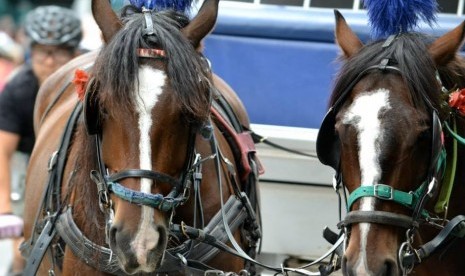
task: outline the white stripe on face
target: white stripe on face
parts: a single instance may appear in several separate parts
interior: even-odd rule
[[[165,73],[159,70],[154,69],[148,66],[143,66],[139,68],[139,78],[138,95],[136,99],[136,105],[135,109],[139,116],[139,123],[140,139],[139,143],[140,155],[140,169],[145,170],[152,170],[152,162],[151,147],[150,132],[152,125],[152,110],[158,101],[158,97],[162,94],[166,78]],[[158,231],[153,228],[154,220],[154,209],[144,205],[142,208],[141,220],[137,234],[131,245],[139,263],[142,267],[147,265],[147,253],[157,245],[159,237]],[[150,193],[153,182],[152,179],[142,178],[140,191],[146,193]]]
[[[381,170],[379,162],[379,154],[380,150],[379,146],[383,140],[381,127],[380,112],[391,108],[389,102],[389,90],[383,89],[365,92],[357,96],[354,100],[352,104],[344,115],[343,123],[352,125],[357,129],[357,133],[359,149],[359,161],[361,173],[361,186],[371,186],[379,182],[381,175]],[[367,256],[366,248],[368,233],[370,229],[370,224],[366,223],[360,223],[361,249],[361,258],[359,259],[356,271],[361,275],[367,273],[368,269],[366,264]],[[365,197],[360,199],[360,210],[365,211],[372,211],[374,208],[374,200],[370,197]]]

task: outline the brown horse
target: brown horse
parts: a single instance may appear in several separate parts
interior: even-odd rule
[[[28,170],[25,215],[25,243],[22,249],[26,255],[43,241],[39,234],[57,231],[39,268],[39,275],[45,275],[49,270],[66,275],[159,274],[203,275],[204,271],[213,268],[236,273],[246,269],[253,274],[253,268],[248,262],[212,247],[228,243],[237,246],[253,258],[260,235],[256,173],[253,144],[249,131],[249,120],[242,104],[230,87],[211,72],[207,62],[198,51],[201,41],[212,29],[216,20],[219,0],[206,0],[193,20],[173,11],[139,11],[130,5],[123,10],[121,19],[112,11],[108,1],[95,0],[91,2],[94,16],[102,32],[105,44],[101,51],[84,55],[69,63],[47,80],[38,94],[34,119],[37,139]],[[86,86],[85,98],[79,98],[72,80],[77,68],[87,71],[90,81],[81,80]]]
[[[463,275],[465,271],[463,256],[465,241],[454,236],[462,237],[456,227],[463,225],[463,216],[455,217],[465,213],[463,201],[465,194],[465,147],[459,146],[455,154],[453,132],[442,129],[441,125],[456,125],[456,132],[465,133],[465,118],[457,114],[447,103],[450,90],[465,87],[465,63],[457,53],[463,43],[465,30],[464,23],[437,39],[433,39],[417,33],[402,33],[364,45],[349,27],[340,13],[336,11],[336,40],[343,53],[343,65],[338,75],[330,101],[330,109],[321,126],[317,143],[317,150],[320,161],[336,170],[335,183],[342,184],[349,193],[347,205],[348,213],[340,225],[345,230],[346,240],[342,262],[343,275],[398,275],[412,273],[416,275]],[[447,195],[447,189],[452,189],[450,200]]]

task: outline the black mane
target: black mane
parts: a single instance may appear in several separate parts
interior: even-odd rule
[[[430,101],[435,109],[440,110],[442,100],[439,83],[436,77],[436,70],[439,71],[445,86],[449,89],[464,82],[453,76],[458,74],[458,66],[452,66],[437,68],[428,53],[428,43],[432,39],[422,34],[414,33],[405,33],[397,36],[390,46],[382,48],[384,41],[373,42],[363,47],[359,53],[348,59],[341,69],[336,81],[334,89],[330,99],[330,105],[331,107],[341,94],[360,73],[370,66],[377,65],[385,58],[389,58],[391,62],[390,64],[400,69],[402,73],[402,77],[410,92],[413,103],[419,108],[425,109],[429,108],[424,98]]]
[[[152,12],[152,17],[155,34],[149,36],[142,34],[145,27],[145,19],[143,14],[137,12],[130,6],[122,11],[123,27],[101,51],[97,59],[94,72],[100,91],[99,97],[102,105],[109,106],[114,110],[129,110],[136,96],[134,87],[137,83],[138,69],[141,61],[136,52],[138,48],[155,48],[164,50],[166,57],[166,70],[169,81],[184,112],[195,120],[203,120],[209,110],[209,81],[198,81],[207,79],[209,75],[208,69],[204,62],[194,48],[182,34],[180,30],[188,24],[189,20],[185,15],[171,11]]]

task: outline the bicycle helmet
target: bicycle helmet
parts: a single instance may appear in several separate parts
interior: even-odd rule
[[[79,18],[69,9],[57,6],[41,6],[28,13],[25,20],[25,29],[26,33],[32,41],[32,43],[35,43],[47,45],[62,45],[74,48],[78,46],[82,38],[81,22]]]

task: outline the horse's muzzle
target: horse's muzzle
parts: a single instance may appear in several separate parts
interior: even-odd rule
[[[137,233],[131,233],[128,231],[123,230],[117,225],[112,225],[110,232],[110,247],[117,258],[120,266],[126,273],[130,275],[142,272],[148,273],[153,272],[158,268],[162,260],[163,254],[166,248],[167,240],[167,232],[165,227],[152,225],[148,229],[144,231],[139,230]]]

